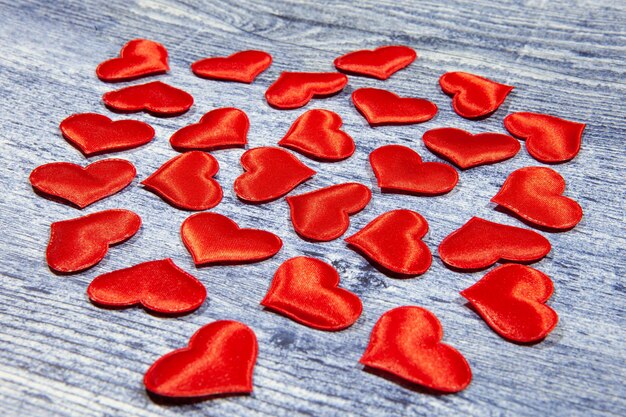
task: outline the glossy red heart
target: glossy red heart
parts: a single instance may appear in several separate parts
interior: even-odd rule
[[[48,196],[66,201],[82,209],[87,206],[108,196],[113,195],[129,185],[137,174],[135,168],[130,162],[119,159],[106,159],[91,164],[84,168],[76,164],[64,162],[49,163],[35,168],[31,173],[29,179],[32,186],[38,191]]]
[[[274,234],[263,230],[241,228],[233,221],[227,217],[216,213],[205,212],[192,215],[184,221],[181,227],[181,234],[183,242],[191,254],[196,265],[244,263],[257,262],[273,257],[282,247],[282,240]]]
[[[345,159],[352,155],[355,150],[355,145],[353,139],[346,133],[340,129],[342,125],[342,120],[340,116],[332,111],[319,109],[314,109],[306,112],[297,118],[287,133],[279,143],[279,145],[289,148],[313,159],[324,161],[337,161]]]
[[[253,369],[256,362],[258,347],[256,336],[250,328],[243,324],[235,321],[221,320],[206,325],[198,330],[191,338],[187,347],[175,350],[159,358],[147,371],[144,378],[144,385],[149,392],[165,397],[180,398],[204,397],[227,394],[240,394],[252,392]]]
[[[216,159],[208,153],[197,151],[191,151],[175,157],[168,161],[141,183],[147,189],[154,192],[171,204],[179,208],[189,210],[205,210],[215,206],[222,200],[222,190],[218,182],[213,178],[219,170],[219,165]]]
[[[504,120],[504,126],[512,135],[526,141],[526,148],[532,157],[544,163],[559,163],[571,160],[578,154],[581,145],[582,135],[586,125],[582,123],[573,122],[550,115],[526,112],[518,112],[506,116]]]
[[[300,184],[317,173],[305,165],[290,152],[274,147],[262,147],[246,151],[241,158],[241,164],[245,172],[234,181],[234,189],[237,196],[245,201],[255,203],[262,203],[275,200],[288,193]]]
[[[514,264],[508,264],[499,267],[491,271],[475,284],[460,293],[467,299],[473,307],[496,333],[509,340],[521,343],[530,343],[542,340],[553,330],[559,320],[556,312],[544,304],[553,294],[553,284],[550,278],[542,272],[524,265]]]
[[[251,50],[246,50],[235,53],[227,57],[213,57],[202,59],[193,63],[191,66],[192,72],[197,76],[210,79],[241,82],[244,83],[252,83],[257,76],[268,68],[272,64],[272,59],[271,55],[263,51]]]
[[[417,57],[415,50],[406,46],[384,46],[373,50],[361,50],[352,52],[339,57],[335,59],[334,64],[337,69],[351,74],[368,76],[383,80],[387,79],[396,72],[406,67],[414,61]]]
[[[550,252],[551,248],[550,242],[540,234],[531,230],[495,223],[473,216],[468,222],[445,238],[439,246],[439,254],[443,262],[454,268],[466,270],[475,270],[485,268],[501,260],[520,262],[532,262],[540,260]]]
[[[579,223],[583,215],[582,209],[577,202],[567,197],[563,196],[566,186],[564,179],[559,173],[550,168],[544,167],[525,167],[512,172],[506,180],[498,193],[493,197],[491,201],[509,210],[534,225],[557,230],[566,230],[570,229]]]
[[[168,53],[165,47],[161,44],[150,40],[142,39],[135,39],[126,43],[121,50],[119,58],[110,59],[99,64],[96,69],[96,73],[99,79],[103,81],[110,82],[127,81],[145,76],[164,73],[169,70],[168,61]]]
[[[435,104],[427,100],[419,98],[403,98],[395,94],[385,90],[373,88],[361,88],[356,90],[352,94],[352,100],[356,108],[366,119],[371,126],[396,125],[412,124],[425,122],[432,119],[436,114],[438,110]]]
[[[458,392],[466,388],[471,381],[472,377],[470,366],[461,353],[449,345],[442,343],[443,331],[440,322],[434,314],[424,308],[413,306],[405,306],[393,309],[383,314],[373,328],[367,348],[359,362],[371,368],[381,370],[401,378],[409,382],[440,392]]]
[[[336,331],[344,329],[352,325],[359,317],[362,311],[362,304],[358,296],[351,292],[338,287],[340,279],[339,275],[334,267],[318,259],[307,257],[296,257],[288,260],[279,267],[274,276],[270,287],[261,304],[265,307],[288,317],[297,322],[316,329],[330,331]]]
[[[164,314],[181,314],[190,312],[197,309],[206,300],[206,290],[203,284],[194,277],[178,267],[170,258],[146,262],[127,268],[118,270],[101,275],[95,278],[88,287],[87,293],[91,301],[101,306],[114,307],[129,307],[138,304],[151,311]]]
[[[247,135],[250,123],[248,117],[242,110],[235,108],[220,108],[211,111],[205,114],[198,123],[192,124],[184,127],[175,132],[170,139],[170,143],[172,147],[178,150],[201,150],[210,151],[220,149],[238,147],[244,147],[247,142]]]
[[[384,145],[370,153],[369,160],[382,192],[395,193],[403,193],[428,196],[444,194],[452,190],[458,182],[458,174],[454,168],[447,164],[436,162],[423,162],[419,154],[406,146],[398,145]]]
[[[292,109],[301,107],[305,105],[313,98],[323,98],[337,93],[343,89],[347,83],[348,79],[344,74],[331,72],[325,73],[289,72],[282,72],[278,79],[267,89],[265,96],[268,103],[272,106],[279,109]]]
[[[46,253],[46,259],[50,268],[61,273],[71,273],[81,271],[91,267],[100,262],[106,254],[110,245],[118,244],[132,237],[139,229],[141,225],[141,218],[132,211],[117,209],[102,211],[73,219],[52,223],[50,239]]]
[[[454,111],[459,115],[465,118],[472,119],[487,117],[496,111],[504,101],[509,93],[515,87],[495,82],[476,75],[464,72],[448,72],[440,77],[439,82],[442,89],[446,94],[453,97],[452,104]]]
[[[154,81],[145,84],[135,85],[108,92],[103,95],[104,104],[110,109],[114,111],[126,113],[144,111],[157,116],[174,116],[187,112],[194,102],[193,96],[184,91],[159,81]]]
[[[303,194],[290,197],[286,199],[290,207],[292,223],[296,231],[301,237],[314,241],[329,241],[340,237],[349,227],[349,216],[363,210],[371,198],[371,192],[368,187],[357,183],[345,183],[327,187]]]

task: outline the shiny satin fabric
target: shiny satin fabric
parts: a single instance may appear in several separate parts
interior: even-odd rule
[[[473,74],[462,72],[448,72],[440,77],[439,82],[442,89],[447,95],[452,96],[452,107],[457,114],[468,119],[477,119],[487,117],[496,111],[504,101],[509,93],[515,87],[496,82]]]
[[[265,94],[268,104],[278,109],[292,109],[301,107],[307,104],[313,98],[319,98],[329,96],[337,93],[345,87],[349,79],[343,74],[332,72],[313,73],[305,72],[282,72],[278,79],[268,88]]]
[[[380,47],[373,50],[360,50],[348,53],[335,59],[334,64],[337,69],[346,73],[356,75],[367,76],[383,80],[387,79],[396,72],[410,65],[417,57],[416,51],[409,47],[405,46],[394,45]]]
[[[173,134],[170,139],[170,143],[173,148],[180,151],[195,150],[209,151],[228,148],[239,148],[244,147],[247,143],[247,136],[250,124],[247,115],[242,110],[235,108],[220,108],[208,112],[201,118],[199,122],[182,127]]]
[[[193,105],[194,99],[189,93],[159,81],[154,81],[145,84],[135,85],[112,91],[105,93],[102,98],[105,105],[110,109],[117,112],[130,113],[144,111],[156,116],[176,116],[185,113]]]
[[[352,99],[353,103],[357,109],[366,119],[371,126],[398,125],[413,124],[425,122],[432,119],[436,114],[438,110],[437,106],[433,103],[425,99],[419,98],[404,98],[385,90],[373,88],[362,88],[355,90],[352,94]]]
[[[191,69],[194,74],[200,77],[210,79],[226,81],[232,81],[251,84],[257,76],[268,68],[272,62],[272,56],[266,52],[254,50],[247,50],[235,53],[227,57],[211,57],[202,59],[195,62],[191,65]]]
[[[96,74],[101,81],[110,82],[128,81],[150,75],[162,74],[169,70],[168,59],[168,53],[165,47],[161,44],[150,40],[142,39],[135,39],[126,43],[121,50],[119,58],[113,58],[105,61],[98,65],[96,69]]]

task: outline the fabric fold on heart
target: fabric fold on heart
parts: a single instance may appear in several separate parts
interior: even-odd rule
[[[126,87],[105,93],[102,98],[105,105],[112,111],[124,113],[131,113],[143,111],[155,116],[160,116],[167,117],[180,115],[188,111],[193,104],[194,100],[190,94],[180,89],[171,86],[160,81],[154,81],[148,83]]]
[[[150,40],[142,39],[135,39],[126,43],[122,48],[120,52],[120,56],[100,63],[96,69],[96,74],[100,80],[107,82],[113,82],[128,81],[150,75],[162,74],[169,70],[167,49],[161,44]]]
[[[452,107],[457,114],[468,119],[478,119],[487,117],[494,113],[500,106],[514,87],[504,84],[498,83],[489,79],[465,72],[448,72],[440,77],[439,82],[443,92],[452,97]]]
[[[195,150],[211,151],[220,149],[245,147],[247,143],[247,136],[250,124],[247,115],[242,110],[235,108],[220,108],[208,112],[202,117],[198,123],[191,124],[176,131],[170,138],[170,143],[173,148],[180,151]]]
[[[422,123],[432,119],[436,114],[438,110],[437,106],[433,103],[425,99],[419,98],[404,98],[385,90],[373,88],[362,88],[355,90],[352,94],[352,99],[353,103],[357,109],[366,119],[371,127],[389,125],[401,125]]]
[[[294,109],[307,105],[312,98],[324,98],[335,94],[339,92],[346,86],[348,79],[344,74],[333,72],[282,72],[279,77],[267,90],[265,94],[267,102],[273,107],[279,109]]]
[[[417,57],[417,53],[411,47],[397,45],[391,46],[384,46],[371,50],[360,50],[348,53],[335,59],[334,64],[337,69],[346,73],[356,75],[367,76],[383,80],[387,79],[396,72],[410,65]]]
[[[256,77],[268,68],[272,62],[272,58],[270,54],[264,51],[252,50],[248,50],[235,53],[227,57],[211,57],[202,59],[195,62],[191,65],[192,72],[197,76],[204,78],[216,80],[241,82],[250,84],[254,81]]]

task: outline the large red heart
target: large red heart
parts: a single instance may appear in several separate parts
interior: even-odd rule
[[[504,84],[498,83],[483,77],[463,72],[448,72],[440,77],[439,82],[442,89],[446,94],[453,97],[452,104],[454,111],[459,115],[465,118],[474,119],[486,117],[495,112],[504,101],[509,93],[515,87]]]
[[[550,278],[542,272],[524,265],[514,264],[508,264],[499,267],[491,271],[475,284],[461,292],[462,296],[466,298],[492,329],[503,337],[514,342],[525,343],[537,342],[545,338],[554,328],[559,320],[556,312],[545,304],[553,292],[553,284]]]
[[[187,347],[175,350],[159,358],[147,371],[144,378],[144,385],[149,392],[165,397],[180,398],[204,397],[225,394],[240,394],[253,392],[252,379],[258,351],[257,339],[253,331],[245,325],[235,321],[221,320],[206,325],[198,330],[191,338]]]
[[[297,233],[303,238],[315,241],[329,241],[340,237],[349,227],[349,216],[362,210],[369,202],[371,198],[371,192],[369,188],[361,184],[355,183],[345,183],[327,187],[307,193],[286,198],[290,207],[292,223]]]
[[[141,218],[132,211],[116,209],[98,212],[78,218],[52,223],[50,239],[46,253],[46,259],[50,268],[61,273],[71,273],[81,271],[94,266],[104,258],[110,245],[118,244],[132,237],[139,229],[141,225]]]
[[[107,60],[98,65],[96,69],[96,73],[99,79],[103,81],[110,82],[125,81],[139,78],[143,76],[164,73],[169,70],[168,61],[168,53],[165,47],[161,44],[150,40],[142,39],[137,39],[127,42],[120,51],[120,57]]]
[[[395,94],[385,90],[373,88],[362,88],[355,90],[352,94],[352,100],[355,106],[358,110],[366,119],[371,126],[396,125],[412,124],[425,122],[432,119],[436,114],[438,110],[435,104],[427,100],[419,98],[403,98]]]
[[[206,290],[203,284],[194,277],[178,267],[170,258],[146,262],[127,268],[100,275],[93,280],[87,289],[87,293],[91,301],[99,305],[110,307],[127,307],[139,304],[148,310],[164,314],[181,314],[190,312],[198,308],[206,298]]]
[[[252,83],[257,76],[268,68],[272,64],[272,59],[271,55],[263,51],[251,50],[246,50],[235,53],[227,57],[212,57],[199,60],[195,62],[191,65],[192,72],[197,76],[210,79],[241,82],[246,83]]]
[[[443,331],[440,323],[436,316],[424,308],[413,306],[406,306],[393,309],[383,314],[373,328],[367,348],[359,362],[369,367],[384,371],[410,382],[440,392],[458,392],[466,388],[471,381],[472,375],[470,367],[463,355],[452,347],[441,342]]]
[[[84,168],[79,165],[65,162],[49,163],[35,168],[31,173],[29,178],[32,186],[38,191],[46,195],[72,203],[81,209],[95,202],[118,192],[130,184],[136,175],[135,167],[129,161],[118,159],[108,159],[92,163]]]
[[[235,147],[244,147],[247,142],[247,135],[250,123],[248,117],[242,110],[235,108],[220,108],[211,111],[205,114],[198,123],[192,124],[184,127],[175,132],[170,139],[170,143],[172,147],[178,150],[201,150],[210,151],[220,149]]]
[[[103,95],[103,100],[106,106],[114,111],[126,113],[144,111],[157,116],[174,116],[187,112],[194,102],[193,96],[184,91],[159,81],[154,81],[145,84],[129,86],[118,90],[108,92]]]
[[[454,168],[449,165],[438,162],[428,162],[424,163],[418,153],[405,146],[397,145],[387,145],[376,149],[370,153],[369,159],[379,186],[383,192],[398,193],[404,193],[430,196],[444,194],[452,190],[458,182],[458,174]]]
[[[370,76],[378,79],[385,80],[398,71],[406,67],[414,61],[417,56],[416,52],[412,48],[405,46],[385,46],[372,50],[361,50],[352,52],[339,57],[335,59],[334,64],[337,69],[352,74]]]
[[[272,106],[279,109],[292,109],[301,107],[305,105],[314,97],[320,98],[329,96],[337,93],[343,89],[347,83],[348,79],[344,74],[335,73],[282,72],[278,79],[268,88],[265,94],[267,102]]]
[[[336,331],[349,327],[357,320],[362,311],[362,304],[358,296],[349,291],[338,287],[340,277],[334,267],[318,259],[307,257],[296,257],[288,260],[279,267],[274,276],[270,287],[261,304],[266,307],[305,325],[319,330]]]
[[[534,225],[550,229],[567,230],[572,228],[579,223],[583,215],[582,207],[575,201],[562,195],[565,191],[566,185],[562,176],[551,168],[543,167],[525,167],[512,172],[506,180],[498,193],[493,197],[491,201],[509,210]]]

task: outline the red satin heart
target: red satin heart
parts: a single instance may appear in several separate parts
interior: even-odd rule
[[[370,76],[378,79],[385,80],[395,73],[411,64],[417,57],[415,50],[406,46],[385,46],[372,50],[361,50],[352,52],[339,57],[335,59],[334,64],[337,69],[352,74]]]
[[[235,321],[221,320],[206,325],[198,330],[191,338],[187,347],[175,350],[159,358],[147,371],[144,378],[144,385],[148,391],[164,397],[185,398],[204,397],[225,394],[240,394],[253,392],[252,379],[258,351],[257,339],[253,331],[245,325]]]
[[[524,265],[514,264],[501,266],[491,271],[475,284],[460,293],[467,299],[473,307],[496,333],[509,340],[521,343],[530,343],[542,340],[553,330],[559,320],[556,312],[544,304],[553,294],[553,284],[550,278],[542,272]]]
[[[359,362],[369,367],[381,370],[401,378],[407,381],[436,391],[452,393],[461,391],[467,387],[471,381],[472,375],[470,367],[463,355],[452,347],[441,342],[443,331],[440,323],[436,316],[424,308],[413,306],[406,306],[393,309],[383,314],[373,328],[367,348]]]
[[[382,192],[393,193],[406,193],[416,195],[433,196],[447,193],[453,189],[458,182],[458,174],[454,168],[449,165],[438,162],[423,162],[419,154],[406,146],[396,145],[384,145],[370,153],[369,160]]]
[[[288,193],[300,184],[317,173],[305,165],[292,154],[279,148],[271,147],[262,147],[246,151],[241,158],[241,164],[245,172],[234,181],[234,190],[238,197],[248,202],[259,203],[268,202],[279,198]]]
[[[96,73],[99,79],[103,81],[110,82],[127,81],[145,76],[164,73],[169,70],[168,61],[168,53],[165,47],[161,44],[150,40],[142,39],[136,39],[128,42],[123,46],[120,52],[120,57],[107,60],[98,65],[96,69]]]
[[[68,220],[52,223],[50,240],[46,252],[46,259],[50,268],[60,273],[71,273],[81,271],[89,268],[100,262],[106,254],[110,245],[118,244],[132,237],[139,229],[141,225],[141,218],[132,211],[116,209],[114,210],[107,210]]]
[[[565,191],[566,185],[562,176],[551,168],[543,167],[525,167],[512,172],[506,180],[498,193],[490,200],[507,209],[536,226],[559,230],[569,230],[579,223],[583,215],[582,207],[575,201],[562,195]]]
[[[219,169],[219,165],[216,159],[208,153],[197,151],[191,151],[175,157],[168,161],[141,183],[147,189],[154,192],[171,204],[179,208],[189,210],[205,210],[215,206],[222,200],[222,190],[218,182],[213,179]]]
[[[210,151],[220,149],[238,147],[244,147],[247,142],[247,135],[250,123],[248,117],[242,110],[235,108],[220,108],[211,111],[205,114],[198,123],[192,124],[184,127],[175,132],[170,139],[170,143],[172,147],[178,150],[201,150]]]
[[[286,72],[282,72],[278,79],[267,89],[265,96],[268,103],[272,106],[279,109],[292,109],[301,107],[305,105],[313,98],[323,98],[337,93],[343,89],[347,83],[348,79],[344,74],[330,72],[326,73]]]
[[[420,239],[428,232],[428,223],[419,213],[409,210],[400,210],[390,211],[379,216],[369,223],[357,233],[345,239],[348,244],[355,248],[369,259],[391,272],[406,275],[420,275],[427,271],[432,261],[432,256],[429,247]]]
[[[441,157],[453,163],[462,169],[467,169],[481,165],[499,162],[514,157],[519,151],[521,146],[518,141],[508,135],[496,133],[488,133],[472,134],[464,130],[453,128],[440,128],[430,130],[424,133],[423,138],[424,143],[429,150]]]
[[[103,95],[104,104],[110,109],[119,112],[134,112],[145,111],[156,116],[174,116],[187,112],[194,102],[193,96],[184,91],[159,81],[154,81],[145,84],[129,86],[118,90],[108,92]]]
[[[438,110],[437,106],[433,103],[427,100],[419,98],[403,98],[395,94],[385,90],[373,88],[362,88],[355,90],[352,94],[352,100],[356,108],[366,119],[371,126],[396,125],[413,124],[425,122],[432,119],[436,114]]]
[[[297,233],[303,238],[315,241],[329,241],[340,237],[349,228],[349,216],[363,210],[371,198],[371,191],[366,186],[356,183],[345,183],[327,187],[303,194],[290,197],[286,199],[290,207],[292,223]]]
[[[265,307],[288,317],[297,322],[316,329],[328,331],[336,331],[344,329],[352,325],[359,317],[362,311],[362,304],[358,296],[351,292],[338,287],[340,277],[334,267],[318,259],[302,256],[289,259],[280,266],[274,276],[270,287],[261,304]]]
[[[450,266],[458,269],[473,270],[485,268],[501,260],[521,262],[532,262],[543,258],[550,252],[551,248],[550,242],[540,234],[531,230],[495,223],[473,216],[467,223],[446,237],[439,246],[439,254],[443,262]]]
[[[268,68],[272,64],[272,59],[271,55],[263,51],[251,50],[237,52],[227,57],[214,57],[202,59],[193,63],[191,66],[192,72],[197,76],[210,79],[241,82],[244,83],[252,83],[257,76]]]
[[[574,122],[544,114],[525,112],[518,112],[506,116],[504,120],[504,126],[512,135],[526,141],[526,148],[532,157],[544,163],[559,163],[569,161],[577,155],[580,149],[582,137],[586,124]]]
[[[498,83],[483,77],[463,72],[448,72],[440,77],[439,82],[442,89],[446,94],[453,97],[452,104],[454,111],[459,115],[465,118],[472,119],[487,117],[496,111],[503,102],[514,87],[504,84]]]
[[[241,228],[233,221],[227,217],[219,214],[206,212],[193,215],[186,219],[181,226],[181,234],[183,242],[191,254],[196,265],[244,263],[257,262],[273,257],[282,247],[282,240],[272,233],[262,230]]]
[[[301,153],[304,155],[317,160],[328,161],[337,161],[345,159],[352,155],[355,150],[355,145],[353,139],[346,133],[340,129],[342,125],[342,120],[339,115],[331,111],[319,109],[314,109],[306,112],[297,118],[290,128],[288,132],[278,144]]]
[[[203,284],[194,277],[178,267],[170,258],[146,262],[127,268],[118,270],[98,276],[92,281],[87,290],[88,295],[91,301],[99,305],[111,307],[128,307],[139,304],[148,310],[164,314],[181,314],[190,312],[197,309],[206,300],[206,290]]]

